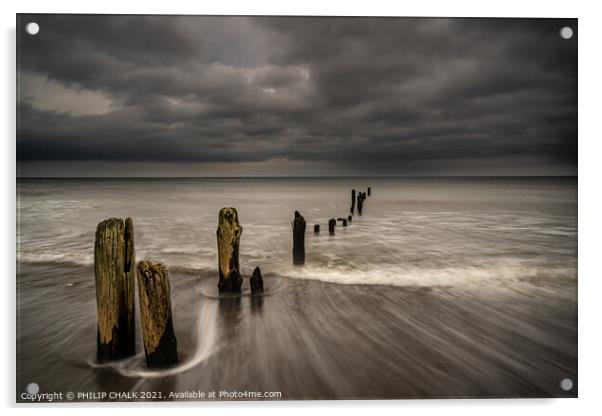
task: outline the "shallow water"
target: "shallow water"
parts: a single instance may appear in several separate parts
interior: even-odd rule
[[[349,179],[19,180],[18,255],[18,394],[28,382],[38,382],[41,391],[145,391],[223,390],[280,391],[283,398],[541,397],[576,394],[576,291],[577,271],[576,178],[453,179]],[[169,265],[180,366],[158,373],[145,369],[140,333],[137,342],[141,355],[106,367],[95,366],[95,300],[92,250],[96,223],[111,216],[134,218],[137,259],[151,258]],[[245,279],[258,264],[264,274],[268,293],[262,298],[219,299],[216,295],[217,253],[215,237],[218,210],[224,206],[236,206],[243,229],[240,264]],[[298,209],[308,222],[306,267],[292,267],[291,218]],[[334,237],[327,236],[327,218],[346,216],[350,203],[350,189],[362,190],[373,187],[361,217],[356,215],[348,228],[338,226]],[[559,390],[559,380],[572,377],[575,387],[570,393]],[[312,224],[321,223],[322,233],[315,237]]]
[[[312,278],[338,283],[405,285],[481,285],[485,279],[509,284],[517,278],[541,276],[576,279],[576,178],[465,179],[173,179],[151,180],[24,180],[19,182],[19,257],[22,262],[72,262],[92,265],[94,232],[97,223],[108,217],[133,217],[135,226],[137,257],[158,260],[168,265],[205,271],[215,270],[217,255],[215,235],[218,210],[225,206],[237,207],[243,231],[241,241],[241,269],[249,275],[257,264],[264,270],[295,278]],[[346,217],[349,210],[351,189],[364,189],[372,186],[373,194],[366,202],[363,217],[356,216],[349,228],[337,227],[337,238],[328,238],[327,227],[328,218]],[[292,268],[291,253],[292,245],[291,220],[296,209],[308,220],[306,269]],[[322,234],[317,237],[312,233],[314,223],[321,224]]]

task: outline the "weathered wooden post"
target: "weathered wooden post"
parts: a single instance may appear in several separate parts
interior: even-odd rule
[[[371,194],[371,189],[369,186],[367,189],[367,195],[370,196]]]
[[[343,227],[347,227],[347,219],[343,219],[342,224]]]
[[[298,265],[303,265],[305,262],[305,249],[304,245],[305,237],[306,226],[306,222],[303,216],[297,211],[295,211],[293,223],[293,264]]]
[[[263,281],[261,271],[259,267],[257,266],[254,270],[252,277],[250,279],[251,294],[256,294],[263,293],[264,289],[263,288]]]
[[[135,331],[134,268],[135,264],[134,235],[133,223],[130,217],[126,219],[110,218],[98,224],[95,237],[94,257],[97,312],[97,359],[99,362],[135,355]]]
[[[351,199],[352,203],[351,208],[350,210],[351,214],[354,214],[355,203],[356,199],[356,192],[354,188],[351,192]]]
[[[315,224],[314,227],[314,234],[319,234],[320,232],[320,226],[319,224]]]
[[[349,215],[347,218],[348,222],[352,222],[352,217],[353,219],[352,215]]]
[[[218,257],[219,277],[218,289],[220,293],[229,292],[240,292],[241,288],[242,280],[239,269],[239,244],[243,228],[239,223],[237,211],[234,207],[224,207],[219,211],[217,234]]]
[[[336,221],[334,218],[331,218],[329,221],[328,226],[329,224],[329,234],[331,235],[335,235],[335,231]]]
[[[167,267],[158,262],[154,264],[146,260],[138,262],[137,273],[139,293],[139,302],[141,322],[147,367],[163,367],[178,364],[177,343],[173,326],[170,296],[170,287]]]
[[[358,215],[362,216],[363,198],[363,193],[361,192],[359,192],[357,196],[357,201]]]

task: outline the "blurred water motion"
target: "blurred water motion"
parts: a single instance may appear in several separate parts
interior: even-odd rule
[[[383,398],[576,396],[577,390],[577,267],[576,178],[276,179],[47,180],[18,181],[18,394],[31,382],[39,383],[41,391],[152,391],[217,390],[282,391],[282,398]],[[93,258],[94,233],[97,222],[113,216],[134,218],[137,258],[164,262],[170,269],[175,328],[182,362],[178,367],[160,372],[146,370],[139,331],[139,356],[103,367],[94,364],[96,326]],[[217,297],[217,257],[215,237],[218,210],[225,205],[237,207],[243,230],[240,261],[246,290],[241,298]],[[351,189],[364,190],[370,185],[373,194],[365,202],[363,216],[355,216],[349,228],[337,227],[336,236],[306,234],[306,267],[292,267],[290,219],[298,209],[310,225],[320,223],[325,231],[328,218],[348,215]],[[267,293],[262,297],[249,297],[248,278],[256,265],[262,267]],[[572,378],[575,387],[567,393],[560,388],[561,379]]]

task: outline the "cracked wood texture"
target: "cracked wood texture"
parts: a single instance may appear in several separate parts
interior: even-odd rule
[[[240,239],[243,229],[239,222],[237,210],[231,207],[225,207],[220,210],[218,218],[217,240],[219,276],[218,289],[220,293],[237,292],[241,292],[242,278],[240,275],[239,260],[239,249]]]
[[[174,365],[178,363],[177,346],[177,341],[175,336],[172,318],[168,270],[163,264],[159,263],[154,264],[147,260],[138,262],[137,274],[139,293],[139,301],[141,325],[147,365],[149,367],[162,367]]]
[[[131,218],[125,219],[111,218],[99,223],[96,230],[94,254],[95,277],[97,308],[97,358],[100,362],[135,355],[135,326],[134,271],[132,266],[135,262],[134,237],[134,230]]]

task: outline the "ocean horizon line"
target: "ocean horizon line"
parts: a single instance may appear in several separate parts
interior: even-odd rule
[[[91,180],[95,179],[102,180],[127,179],[145,179],[149,180],[154,179],[252,179],[458,179],[485,178],[496,179],[545,178],[578,178],[578,175],[410,175],[412,176],[396,175],[360,176],[273,176],[264,175],[266,176],[17,176],[16,180],[23,180],[60,179],[69,180],[80,179]]]

